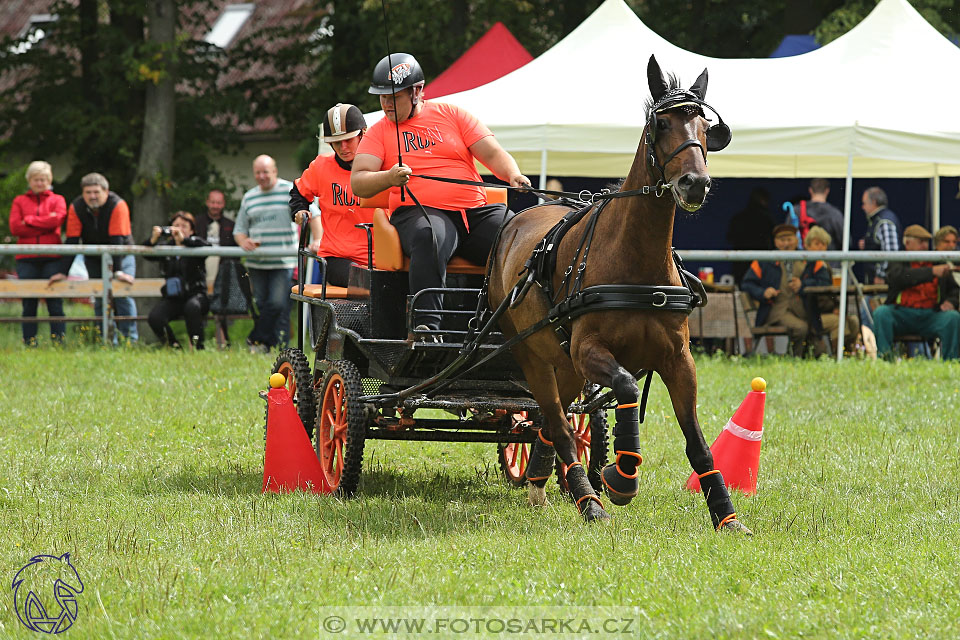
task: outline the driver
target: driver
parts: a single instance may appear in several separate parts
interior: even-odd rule
[[[372,222],[373,209],[362,208],[350,188],[350,172],[360,140],[367,128],[362,112],[355,105],[338,103],[327,111],[323,124],[322,139],[333,148],[335,154],[320,154],[294,183],[290,191],[290,208],[293,219],[299,226],[305,218],[310,220],[311,243],[310,250],[326,259],[326,283],[347,288],[351,262],[367,268],[368,252],[366,232],[355,225]],[[320,216],[311,218],[309,209],[314,197],[319,199]],[[319,283],[319,275],[312,280]]]
[[[501,147],[489,129],[469,113],[454,105],[424,100],[424,74],[417,60],[411,54],[397,53],[382,59],[375,67],[369,92],[378,95],[385,117],[370,128],[361,141],[353,166],[351,182],[354,193],[362,197],[371,197],[389,188],[390,220],[398,232],[404,253],[410,257],[409,290],[412,295],[424,288],[444,287],[447,261],[456,254],[477,265],[485,265],[500,226],[508,213],[505,204],[488,204],[483,187],[440,182],[413,177],[412,174],[480,181],[474,160],[479,161],[499,178],[514,187],[530,186],[530,180],[521,173],[514,158]],[[442,297],[439,293],[421,295],[418,304],[416,331],[439,329]],[[424,207],[415,206],[413,195]],[[402,162],[398,158],[398,135]]]

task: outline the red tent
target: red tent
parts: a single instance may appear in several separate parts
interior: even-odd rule
[[[501,22],[497,22],[471,47],[446,70],[425,87],[425,97],[431,99],[471,89],[488,83],[530,62],[533,58]]]

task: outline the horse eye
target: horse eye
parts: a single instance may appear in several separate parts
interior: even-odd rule
[[[669,122],[664,118],[658,118],[656,122],[658,132],[659,131],[663,131],[669,129]]]

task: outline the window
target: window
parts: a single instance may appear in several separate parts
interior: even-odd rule
[[[24,53],[30,49],[44,38],[49,27],[53,23],[59,18],[55,15],[47,14],[33,14],[19,34],[20,42],[10,48],[11,53],[18,54]]]
[[[209,32],[204,38],[206,42],[225,49],[234,39],[254,11],[255,5],[251,4],[233,4],[226,7]]]

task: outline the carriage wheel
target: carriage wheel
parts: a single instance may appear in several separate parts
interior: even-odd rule
[[[316,450],[328,483],[331,488],[348,497],[354,494],[358,488],[368,421],[364,407],[355,400],[363,394],[360,375],[355,365],[346,359],[328,362],[327,371],[319,388],[319,408],[316,419]]]
[[[498,459],[501,470],[508,483],[516,487],[522,487],[526,485],[526,479],[525,475],[530,453],[530,443],[498,443]],[[520,412],[507,417],[513,422],[514,427],[512,431],[519,431],[531,425],[527,412]]]
[[[316,400],[313,388],[313,378],[308,360],[302,351],[294,348],[282,349],[272,369],[272,373],[281,373],[286,379],[286,387],[297,409],[298,414],[308,436],[312,438],[313,434],[316,409]]]
[[[602,491],[601,471],[607,462],[607,431],[606,412],[601,409],[588,414],[574,414],[568,417],[574,432],[577,459],[581,462],[591,485],[598,493]],[[557,478],[560,489],[565,493],[569,493],[566,478],[567,467],[558,457],[556,462]],[[577,401],[581,401],[584,397],[581,395]]]

